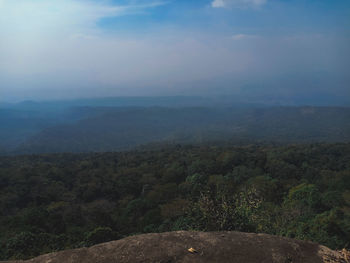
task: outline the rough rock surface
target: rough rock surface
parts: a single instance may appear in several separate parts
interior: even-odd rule
[[[331,250],[326,247],[317,244],[263,234],[255,234],[235,232],[191,232],[179,231],[159,234],[148,234],[129,237],[124,239],[101,244],[88,248],[84,248],[53,253],[45,255],[26,261],[12,261],[12,263],[18,262],[37,263],[78,263],[82,262],[87,263],[123,263],[127,262],[138,263],[164,263],[183,262],[194,263],[198,262],[203,263],[224,263],[228,262],[233,263],[290,263],[288,262],[299,263],[337,262],[348,263],[347,256],[343,253]]]

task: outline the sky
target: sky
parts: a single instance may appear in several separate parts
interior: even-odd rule
[[[0,101],[14,101],[30,99],[55,99],[116,96],[221,95],[238,96],[253,100],[266,99],[274,100],[303,99],[307,98],[325,100],[329,98],[343,100],[350,97],[350,0],[98,0],[0,0]]]

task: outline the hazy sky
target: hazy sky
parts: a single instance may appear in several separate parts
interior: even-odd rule
[[[74,97],[142,95],[223,95],[228,94],[252,97],[266,96],[273,97],[337,96],[341,98],[350,97],[350,0],[112,0],[0,0],[0,100],[70,98]]]

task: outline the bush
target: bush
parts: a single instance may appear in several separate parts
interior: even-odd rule
[[[116,232],[114,232],[111,228],[107,227],[98,227],[93,230],[94,231],[89,232],[86,234],[85,243],[87,246],[91,246],[97,244],[106,242],[118,239],[118,236]]]

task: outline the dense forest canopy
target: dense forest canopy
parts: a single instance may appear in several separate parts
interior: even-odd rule
[[[350,143],[316,144],[283,146],[253,145],[239,147],[181,146],[166,147],[155,150],[141,150],[115,153],[30,155],[9,157],[0,157],[0,259],[22,259],[53,251],[91,245],[139,233],[160,232],[175,230],[234,230],[250,232],[261,232],[317,242],[334,249],[349,248],[350,232]]]

